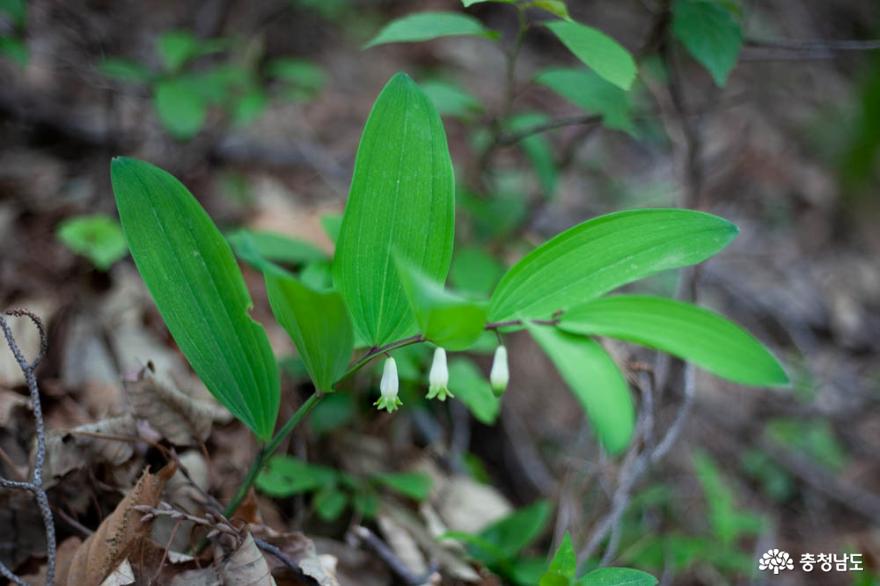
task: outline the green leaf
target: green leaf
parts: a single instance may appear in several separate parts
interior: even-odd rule
[[[155,86],[154,103],[159,119],[167,131],[176,139],[185,140],[192,138],[200,131],[204,124],[207,114],[208,104],[190,79],[172,78],[161,81]]]
[[[256,481],[256,487],[265,494],[278,498],[282,498],[313,491],[334,485],[338,480],[338,473],[330,468],[310,464],[298,459],[288,456],[274,456],[269,461],[266,466],[259,474]]]
[[[539,586],[570,586],[576,575],[576,571],[577,561],[576,556],[570,535],[566,533],[546,572],[540,579]]]
[[[603,124],[610,128],[634,134],[635,130],[632,119],[630,94],[604,79],[589,69],[571,68],[548,69],[537,76],[536,81],[550,89],[587,112],[601,115]]]
[[[307,60],[288,58],[279,58],[270,62],[266,69],[269,76],[277,80],[291,83],[297,87],[312,93],[317,93],[325,85],[327,76],[321,67]]]
[[[249,252],[254,251],[263,259],[282,264],[299,265],[328,259],[327,254],[316,246],[308,242],[272,232],[241,229],[228,235],[228,239],[232,246],[237,256],[249,264],[258,268],[260,264],[259,258],[255,258]]]
[[[571,332],[612,337],[659,349],[691,362],[717,375],[742,384],[757,386],[775,386],[788,384],[788,377],[774,356],[748,332],[714,312],[687,303],[659,297],[622,295],[598,299],[570,309],[563,315],[560,327]]]
[[[121,229],[117,221],[104,214],[95,214],[66,219],[59,226],[56,233],[58,238],[72,251],[88,258],[99,270],[106,271],[114,263],[128,254],[128,247]]]
[[[263,440],[270,438],[277,416],[280,396],[278,367],[265,331],[249,314],[252,302],[230,246],[198,202],[176,178],[159,168],[139,160],[116,157],[111,166],[112,185],[123,230],[136,265],[174,339],[196,373],[216,398]]]
[[[481,104],[474,96],[455,84],[441,81],[431,81],[420,84],[422,90],[430,99],[435,106],[438,112],[442,115],[463,119],[469,119],[480,113],[483,109]]]
[[[401,42],[421,42],[443,37],[469,35],[491,37],[495,34],[483,26],[481,22],[475,18],[464,14],[449,12],[421,12],[402,17],[389,23],[371,40],[364,47],[365,49],[383,44]]]
[[[314,498],[313,504],[318,515],[324,521],[331,522],[337,519],[344,511],[349,501],[348,496],[342,491],[332,486],[317,493]]]
[[[546,197],[550,197],[555,192],[558,176],[554,154],[547,140],[541,135],[536,133],[521,139],[518,144],[530,161],[535,170],[537,177]],[[514,132],[530,128],[549,121],[549,117],[540,113],[523,113],[513,117],[505,123],[509,130]]]
[[[274,315],[293,341],[316,388],[321,391],[331,391],[333,384],[346,372],[354,347],[353,329],[342,297],[335,291],[322,292],[313,290],[282,270],[264,270],[267,294]]]
[[[189,60],[201,54],[202,45],[200,40],[187,31],[170,31],[162,34],[158,39],[157,49],[165,69],[170,72],[177,72]]]
[[[500,400],[494,395],[490,384],[475,365],[467,358],[456,358],[449,361],[449,387],[455,398],[464,403],[478,421],[486,425],[492,425],[496,420],[500,411]]]
[[[6,14],[11,21],[16,28],[22,28],[26,25],[27,15],[27,4],[26,0],[0,0],[0,15]]]
[[[152,80],[153,75],[151,71],[146,67],[139,63],[128,59],[110,57],[104,59],[98,66],[99,71],[106,76],[123,82],[142,83],[147,83]]]
[[[339,214],[328,214],[320,217],[320,223],[325,233],[334,244],[337,242],[342,222],[343,215]]]
[[[478,537],[488,543],[492,544],[505,559],[512,559],[537,538],[544,530],[549,520],[552,509],[549,502],[541,500],[529,506],[519,509],[506,517],[492,524],[481,532]]]
[[[526,255],[505,274],[492,296],[489,314],[489,321],[500,321],[518,317],[547,318],[555,312],[581,304],[619,287],[661,271],[696,264],[714,255],[732,241],[738,233],[736,226],[719,217],[697,211],[674,209],[640,209],[619,212],[598,217],[568,229]]]
[[[474,247],[458,248],[455,255],[450,272],[450,280],[457,289],[467,294],[482,296],[488,296],[497,283],[504,271],[503,267],[497,260],[484,250]]]
[[[486,320],[486,304],[468,300],[446,290],[438,283],[426,276],[410,264],[402,260],[398,260],[397,267],[402,284],[421,332],[426,339],[441,347],[451,350],[464,350],[473,344],[482,333]]]
[[[374,519],[378,513],[380,503],[377,495],[370,487],[361,487],[354,493],[353,506],[356,512],[367,519]]]
[[[716,463],[706,452],[696,451],[693,457],[693,462],[697,477],[703,489],[709,510],[709,521],[712,527],[713,535],[723,550],[728,550],[741,538],[748,535],[756,535],[761,532],[763,521],[758,517],[736,507],[734,493],[726,482]]]
[[[5,56],[17,63],[22,68],[27,65],[29,58],[29,54],[28,49],[23,39],[12,37],[8,37],[0,36],[0,56]]]
[[[568,21],[572,20],[569,14],[567,4],[562,0],[534,0],[525,6],[530,7],[539,8],[564,20]]]
[[[645,572],[639,570],[624,568],[607,567],[597,569],[590,572],[576,582],[577,586],[652,586],[656,585],[658,581],[655,577]]]
[[[675,0],[672,9],[672,32],[682,43],[691,55],[708,70],[719,87],[723,87],[738,58],[743,43],[741,27],[735,15],[718,0]]]
[[[373,479],[394,491],[402,495],[417,501],[424,501],[429,496],[432,486],[432,481],[430,476],[422,473],[386,473],[374,475]]]
[[[624,90],[628,90],[635,79],[637,72],[636,64],[629,52],[612,38],[597,29],[572,21],[561,20],[549,22],[546,25],[557,37],[576,57],[602,77],[608,81]]]
[[[360,338],[367,344],[377,346],[414,332],[415,322],[394,263],[395,254],[412,264],[435,281],[444,283],[450,265],[454,235],[454,175],[445,135],[439,116],[428,99],[408,76],[401,73],[391,79],[377,99],[365,127],[357,154],[350,192],[339,235],[333,269],[335,283],[347,304]]]
[[[609,453],[618,454],[626,448],[634,431],[635,413],[629,387],[622,373],[612,359],[599,344],[590,338],[565,332],[552,327],[529,325],[528,329],[535,340],[555,365],[561,375],[582,406],[598,438]]]
[[[310,430],[318,436],[347,426],[354,420],[357,412],[357,406],[351,393],[334,393],[325,396],[320,402],[316,404],[308,418]]]

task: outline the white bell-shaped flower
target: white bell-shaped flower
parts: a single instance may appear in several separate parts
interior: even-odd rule
[[[505,390],[509,382],[509,372],[507,351],[505,346],[501,345],[496,348],[490,374],[490,384],[496,396],[500,396]]]
[[[380,383],[380,398],[373,404],[380,409],[386,409],[389,413],[395,411],[402,403],[398,396],[399,386],[397,367],[395,359],[390,357],[384,362],[383,374]]]
[[[445,401],[447,397],[453,397],[452,393],[448,390],[449,376],[446,351],[439,347],[435,349],[432,365],[429,374],[429,391],[427,395],[428,400],[436,398],[441,401]]]

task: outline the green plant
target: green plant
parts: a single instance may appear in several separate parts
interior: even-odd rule
[[[88,258],[99,270],[106,271],[113,264],[127,255],[128,247],[121,229],[116,220],[104,214],[94,214],[69,218],[60,223],[56,231],[57,238],[72,251]]]
[[[0,0],[0,56],[5,56],[23,67],[27,65],[29,59],[29,55],[24,36],[27,20],[27,5],[25,0]],[[4,25],[4,20],[9,20],[9,26]]]
[[[225,39],[201,39],[184,30],[173,30],[161,34],[156,40],[156,49],[161,65],[160,71],[155,71],[146,64],[119,57],[108,57],[97,66],[104,75],[119,82],[146,85],[151,90],[154,109],[161,123],[171,136],[180,140],[190,140],[202,130],[212,109],[219,109],[232,124],[248,124],[261,115],[269,100],[264,81],[271,81],[278,86],[281,94],[297,100],[311,98],[319,91],[325,80],[321,69],[307,61],[282,58],[267,63],[265,79],[259,73],[253,52],[244,51],[242,55],[230,54],[224,61],[213,60],[196,68],[195,63],[201,57],[227,52],[236,45],[233,41]]]
[[[401,496],[418,501],[424,501],[431,491],[431,480],[429,476],[419,473],[378,473],[363,477],[356,476],[331,468],[312,464],[287,456],[276,456],[269,460],[266,467],[256,479],[256,488],[270,496],[282,498],[300,494],[311,494],[313,507],[317,515],[324,521],[333,521],[339,518],[350,505],[358,514],[372,519],[377,512],[379,489],[385,488]]]
[[[279,405],[279,371],[263,328],[250,317],[251,300],[229,244],[189,191],[170,174],[142,161],[114,158],[111,176],[122,226],[135,262],[177,344],[208,389],[265,443],[227,510],[233,512],[284,439],[325,395],[352,385],[353,375],[377,358],[385,358],[378,405],[392,411],[400,405],[399,379],[405,377],[401,349],[428,343],[450,350],[486,349],[486,331],[497,347],[489,383],[497,396],[508,386],[509,374],[503,336],[526,330],[555,364],[580,402],[599,441],[613,455],[625,450],[633,433],[635,407],[626,379],[594,336],[619,338],[668,352],[727,379],[751,385],[786,385],[788,377],[774,357],[750,334],[713,312],[683,303],[647,296],[604,296],[612,290],[659,272],[697,264],[720,252],[738,234],[734,224],[706,213],[680,209],[640,209],[609,214],[576,225],[530,251],[504,273],[492,290],[462,269],[455,277],[464,292],[455,294],[444,287],[453,257],[455,198],[454,176],[443,126],[432,103],[408,76],[399,73],[388,82],[373,106],[358,149],[349,198],[339,231],[332,263],[332,288],[318,288],[261,255],[270,247],[247,233],[233,238],[241,255],[264,273],[271,309],[294,343],[316,391],[273,436]],[[431,371],[431,391],[439,400],[453,394],[485,421],[495,418],[498,398],[486,392],[486,382],[470,363],[453,358],[445,369],[445,349]]]

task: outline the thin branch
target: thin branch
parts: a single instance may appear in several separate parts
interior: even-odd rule
[[[810,60],[834,58],[838,52],[859,52],[880,50],[880,39],[860,40],[772,40],[748,39],[744,45],[743,59],[748,61],[769,60]]]
[[[355,540],[364,544],[370,549],[408,586],[419,586],[430,583],[432,577],[437,571],[436,565],[432,564],[425,575],[419,576],[415,575],[407,566],[391,549],[386,543],[366,527],[356,526],[351,530],[350,534]]]
[[[29,481],[23,482],[0,479],[0,485],[4,488],[26,490],[32,493],[40,511],[46,533],[47,557],[46,586],[51,586],[54,582],[56,559],[56,540],[53,516],[46,492],[43,487],[43,471],[46,455],[46,440],[45,427],[38,385],[35,374],[36,369],[47,352],[47,336],[41,320],[32,312],[25,310],[10,310],[5,312],[8,316],[29,318],[38,330],[40,341],[40,347],[37,355],[32,362],[28,362],[18,345],[7,320],[0,316],[0,327],[3,331],[7,344],[24,376],[30,395],[35,423],[36,449],[33,468]],[[1,562],[0,573],[17,584],[26,584]]]

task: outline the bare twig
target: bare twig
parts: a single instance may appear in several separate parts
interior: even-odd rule
[[[880,50],[880,39],[860,40],[768,40],[748,39],[745,44],[741,58],[745,61],[797,61],[830,59],[842,52],[859,52]]]
[[[8,346],[25,377],[31,400],[35,423],[36,443],[36,451],[33,468],[29,481],[23,482],[0,479],[0,484],[3,488],[25,490],[32,493],[40,511],[46,533],[47,557],[46,586],[51,586],[54,582],[56,559],[56,542],[53,516],[46,492],[43,488],[43,470],[46,454],[46,437],[39,390],[35,374],[36,369],[47,352],[47,337],[41,320],[32,312],[18,309],[6,311],[6,316],[25,317],[31,320],[39,332],[40,347],[37,355],[32,362],[27,361],[17,343],[9,325],[4,318],[0,316],[0,327],[3,331]],[[0,572],[8,579],[18,584],[26,584],[1,562],[0,563]]]
[[[415,575],[384,541],[367,528],[362,526],[355,526],[349,534],[354,540],[362,543],[370,549],[408,586],[420,586],[431,583],[431,579],[437,572],[436,564],[432,564],[425,575],[419,576]]]

